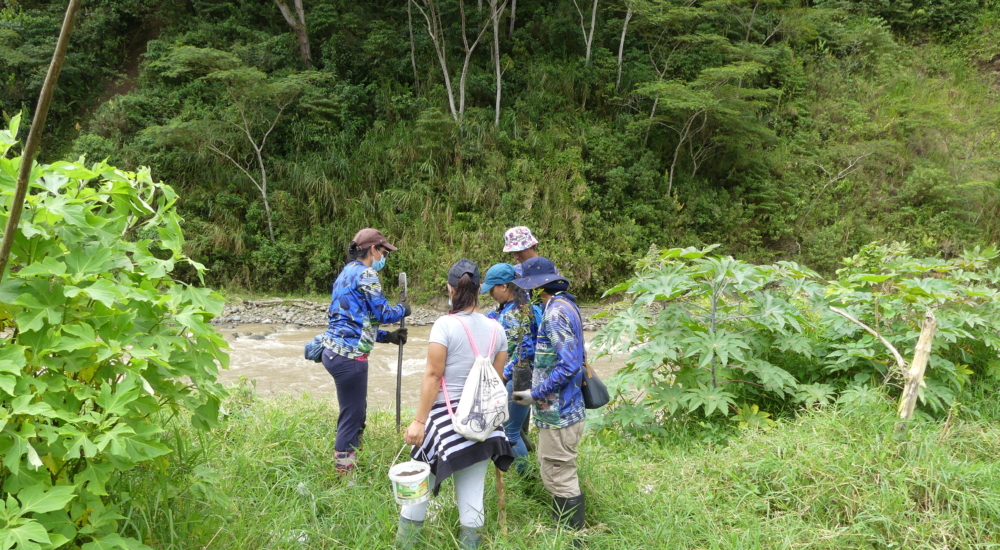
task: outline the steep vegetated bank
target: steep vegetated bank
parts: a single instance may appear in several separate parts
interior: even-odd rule
[[[416,287],[432,293],[444,284],[441,266],[459,256],[501,261],[501,231],[514,224],[528,224],[542,239],[542,252],[554,258],[583,294],[596,295],[623,278],[652,242],[664,247],[723,243],[723,251],[753,262],[793,260],[830,275],[839,260],[875,239],[908,241],[916,254],[951,256],[974,244],[997,240],[999,225],[996,56],[1000,55],[996,4],[974,0],[840,1],[523,0],[505,3],[438,0],[355,2],[320,0],[304,3],[309,57],[275,2],[97,0],[88,2],[63,80],[48,159],[68,151],[129,168],[144,164],[180,191],[190,254],[209,267],[209,284],[278,291],[324,291],[340,264],[348,238],[365,224],[380,227],[403,248],[389,264],[387,281],[405,269]],[[0,14],[3,110],[9,115],[32,106],[62,4],[38,0],[8,3]],[[133,39],[160,30],[146,45],[137,88],[94,106],[133,51]],[[496,112],[498,74],[502,87]]]

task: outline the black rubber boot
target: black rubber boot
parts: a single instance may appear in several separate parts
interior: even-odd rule
[[[575,530],[582,530],[585,526],[585,520],[586,519],[584,494],[577,495],[579,496],[568,498],[554,497],[553,504],[554,519],[568,528]]]
[[[460,530],[459,545],[460,550],[478,550],[479,547],[482,540],[482,534],[479,533],[479,528],[476,528],[461,526]]]
[[[399,519],[397,533],[395,541],[395,548],[401,550],[413,550],[417,548],[420,541],[423,525],[423,521],[415,521],[400,517]]]

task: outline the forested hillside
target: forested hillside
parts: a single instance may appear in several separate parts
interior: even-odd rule
[[[761,0],[393,0],[222,1],[86,0],[54,103],[41,161],[73,154],[131,169],[143,165],[179,191],[190,255],[207,265],[212,285],[268,291],[325,291],[355,230],[368,225],[382,229],[402,250],[388,262],[390,275],[404,269],[426,293],[444,285],[444,264],[463,255],[485,262],[501,259],[502,231],[511,225],[528,224],[542,241],[541,249],[590,296],[621,280],[648,248],[722,243],[722,251],[753,262],[793,260],[825,273],[872,240],[908,241],[916,254],[954,256],[964,248],[1000,237],[1000,79],[1000,7],[992,0],[833,1]],[[5,118],[33,108],[66,4],[53,1],[7,0],[0,11],[0,100]]]

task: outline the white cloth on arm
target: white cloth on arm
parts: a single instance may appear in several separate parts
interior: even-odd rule
[[[433,324],[428,342],[444,345],[447,349],[447,355],[444,376],[451,401],[460,400],[464,386],[475,360],[475,354],[460,320],[456,318],[460,316],[468,325],[480,353],[485,354],[489,352],[492,335],[496,327],[496,338],[493,348],[493,354],[489,359],[494,360],[497,353],[507,351],[507,339],[503,327],[497,322],[479,313],[467,312],[460,312],[453,315],[442,316]],[[439,390],[435,403],[444,403],[443,391]]]
[[[457,471],[451,475],[454,479],[456,496],[460,518],[460,524],[465,527],[478,528],[484,526],[484,507],[483,502],[485,479],[489,460],[484,460],[468,467]],[[402,517],[414,521],[425,521],[429,501],[413,506],[403,506],[401,511]],[[434,477],[432,473],[429,480],[430,487],[434,485]]]

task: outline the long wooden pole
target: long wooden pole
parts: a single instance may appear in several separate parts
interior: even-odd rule
[[[498,495],[498,505],[499,511],[498,516],[498,520],[501,525],[502,531],[505,536],[507,533],[506,513],[505,498],[505,488],[502,473],[500,470],[495,468],[496,482],[496,487]]]
[[[34,160],[38,150],[44,126],[56,85],[65,57],[75,22],[82,0],[70,0],[51,62],[42,87],[27,140],[21,158],[21,163],[14,196],[0,246],[0,280],[3,279],[23,209],[23,205]]]
[[[931,351],[932,342],[937,329],[937,322],[933,312],[928,311],[925,316],[925,320],[915,350],[913,360],[907,373],[907,377],[899,407],[900,419],[907,420],[911,418],[914,410],[921,382],[922,382]]]
[[[397,375],[396,394],[396,419],[397,433],[401,428],[401,389],[404,347],[400,342],[398,350]],[[400,299],[400,303],[408,301],[408,291],[407,274],[404,272],[399,274]],[[405,317],[400,320],[400,329],[405,328]]]

